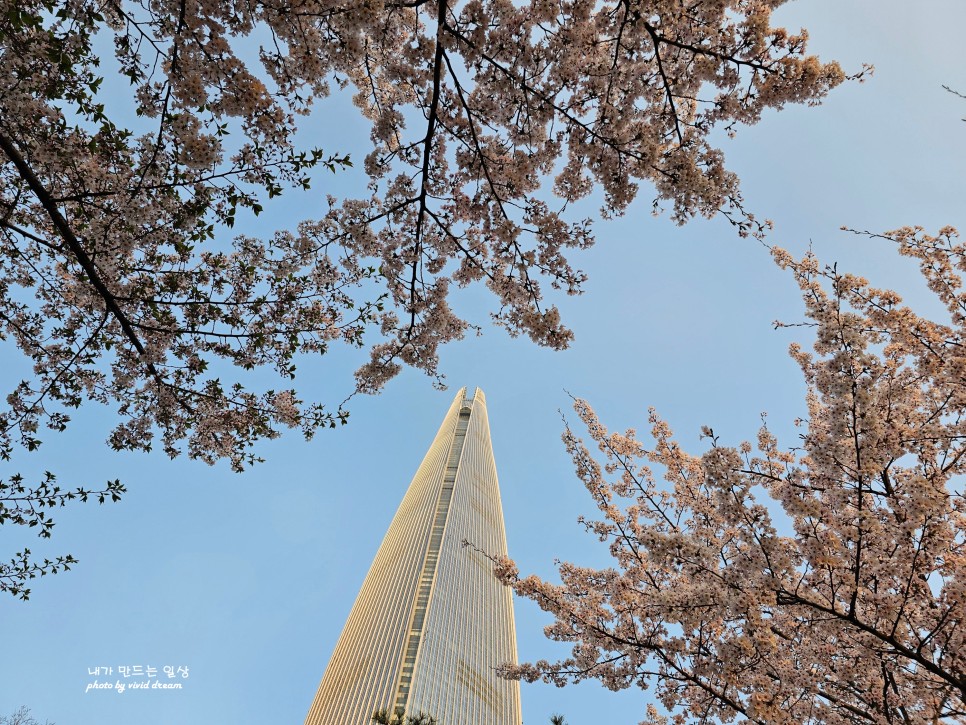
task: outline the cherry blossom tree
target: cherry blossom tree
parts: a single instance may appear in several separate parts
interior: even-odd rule
[[[493,318],[513,335],[524,333],[540,344],[563,349],[572,336],[544,297],[544,285],[576,295],[584,279],[565,254],[593,243],[590,220],[570,218],[566,207],[599,188],[605,216],[624,212],[645,180],[676,221],[722,212],[746,235],[758,222],[743,212],[737,182],[709,134],[756,122],[764,109],[817,101],[845,78],[841,69],[806,54],[807,35],[770,26],[775,0],[720,0],[712,3],[456,0],[258,0],[0,0],[0,333],[26,360],[22,380],[8,382],[7,407],[0,412],[0,457],[39,447],[43,430],[64,431],[73,409],[91,401],[114,408],[118,419],[107,440],[114,450],[162,450],[214,462],[225,457],[238,470],[254,460],[251,444],[290,426],[306,434],[345,420],[346,410],[301,400],[293,382],[299,365],[339,344],[368,348],[371,359],[356,372],[355,389],[374,393],[406,363],[437,377],[438,345],[461,338],[471,326],[449,307],[450,288],[482,281],[496,297]],[[231,236],[231,228],[280,194],[321,182],[317,170],[344,168],[349,157],[302,144],[297,125],[334,86],[350,92],[371,133],[372,150],[364,159],[370,187],[364,199],[328,198],[300,223],[262,238]],[[36,506],[44,494],[31,489],[15,503],[0,498],[0,506]]]
[[[556,617],[546,631],[551,639],[574,643],[570,658],[505,667],[505,676],[564,684],[594,677],[611,689],[652,686],[673,722],[835,723],[966,723],[966,373],[966,295],[962,285],[966,248],[950,227],[933,236],[909,227],[885,235],[903,255],[917,259],[928,286],[948,312],[948,320],[933,322],[903,305],[897,293],[870,287],[866,280],[774,248],[774,260],[796,277],[816,336],[813,353],[791,345],[808,387],[800,444],[786,449],[763,424],[755,445],[726,446],[706,427],[707,451],[689,455],[674,439],[669,425],[651,410],[649,445],[633,432],[609,433],[585,400],[573,405],[590,436],[590,447],[567,426],[563,437],[579,477],[593,497],[603,517],[584,521],[587,530],[609,544],[614,566],[599,570],[568,563],[559,566],[560,584],[520,575],[510,559],[497,559],[497,571],[505,583]],[[669,721],[651,704],[642,724]]]
[[[552,191],[564,206],[602,187],[605,213],[621,213],[635,196],[639,179],[651,181],[678,221],[739,205],[737,182],[707,139],[712,130],[756,121],[764,108],[818,100],[844,77],[836,64],[823,65],[805,53],[806,35],[769,27],[772,2],[733,0],[699,5],[571,2],[246,3],[242,2],[6,2],[4,6],[0,138],[3,330],[32,362],[34,375],[13,390],[2,444],[35,444],[38,427],[63,428],[69,420],[63,410],[90,400],[117,405],[121,421],[109,438],[117,449],[146,449],[156,441],[173,454],[184,440],[193,457],[244,464],[246,445],[282,424],[310,430],[333,421],[333,414],[299,401],[294,390],[253,392],[219,377],[225,366],[272,371],[283,381],[293,377],[298,353],[321,353],[338,340],[359,344],[370,325],[385,336],[357,377],[360,390],[377,390],[403,361],[436,374],[436,347],[468,329],[446,304],[449,286],[484,280],[499,298],[499,322],[544,344],[562,348],[570,337],[554,308],[543,308],[539,276],[572,293],[583,277],[567,263],[563,250],[591,243],[587,221],[570,222],[541,195],[543,178],[553,174]],[[263,240],[237,236],[228,251],[220,235],[242,208],[260,212],[263,199],[309,183],[312,166],[339,167],[347,159],[295,146],[296,121],[334,84],[355,89],[355,102],[372,126],[373,152],[365,159],[371,194],[367,199],[330,200],[321,217]],[[111,61],[131,86],[129,105],[113,114],[97,69]],[[362,304],[353,293],[375,277],[385,294]],[[123,109],[137,115],[148,132],[137,135],[118,121]],[[250,59],[253,32],[260,38],[257,63]],[[107,40],[113,41],[114,58],[101,57]]]

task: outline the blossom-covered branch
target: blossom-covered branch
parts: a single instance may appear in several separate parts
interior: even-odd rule
[[[294,390],[254,392],[221,381],[233,367],[271,369],[285,381],[294,375],[297,355],[323,352],[334,342],[371,345],[371,361],[357,372],[357,389],[374,392],[406,362],[437,376],[438,345],[461,337],[469,326],[448,304],[451,286],[483,281],[497,297],[496,320],[514,334],[524,332],[541,344],[564,348],[572,337],[542,293],[541,280],[575,295],[584,281],[564,252],[593,243],[589,220],[567,220],[565,206],[602,187],[605,214],[620,214],[635,197],[639,179],[655,184],[657,199],[673,203],[675,220],[741,208],[737,182],[707,138],[714,128],[755,122],[764,108],[817,100],[844,78],[840,69],[805,54],[805,36],[770,27],[771,4],[739,0],[686,7],[674,3],[510,2],[272,2],[7,0],[0,14],[0,159],[3,292],[0,307],[7,333],[34,364],[35,377],[18,385],[0,443],[33,440],[58,403],[69,408],[89,399],[116,403],[122,419],[110,439],[117,448],[149,448],[159,435],[165,448],[243,465],[251,442],[289,424],[308,433],[345,415],[299,401]],[[329,93],[330,83],[356,89],[355,102],[371,125],[373,148],[365,163],[371,194],[365,199],[331,199],[321,218],[263,240],[222,238],[242,208],[256,212],[288,187],[308,188],[313,167],[339,168],[348,158],[296,147],[297,120]],[[101,69],[112,64],[130,85],[130,95],[104,93]],[[256,63],[243,46],[253,32],[262,40]],[[114,58],[98,55],[113,40]]]
[[[966,722],[966,557],[966,386],[962,370],[966,340],[965,247],[950,227],[933,236],[908,227],[885,235],[903,255],[918,259],[927,283],[950,314],[948,321],[934,322],[905,307],[896,293],[871,287],[864,279],[773,249],[775,261],[795,276],[816,334],[814,353],[791,346],[809,387],[801,446],[785,450],[764,424],[754,445],[723,446],[710,427],[703,430],[711,445],[700,457],[682,451],[665,422],[650,412],[652,447],[641,442],[634,431],[610,434],[584,400],[574,405],[598,454],[568,427],[563,437],[581,479],[604,516],[584,525],[610,547],[615,567],[599,570],[562,563],[559,584],[519,575],[511,560],[496,560],[498,576],[556,617],[547,636],[575,644],[571,658],[506,667],[506,676],[563,683],[595,678],[613,689],[652,686],[675,721],[729,721],[738,716],[755,723],[915,723]],[[653,708],[642,723],[667,722]]]

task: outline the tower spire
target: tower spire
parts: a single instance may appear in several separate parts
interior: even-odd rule
[[[427,712],[442,725],[521,725],[519,683],[498,679],[494,668],[517,659],[511,593],[493,577],[490,562],[476,550],[461,545],[470,539],[481,551],[506,554],[505,531],[485,398],[479,387],[469,396],[465,387],[458,392],[393,519],[354,604],[305,721],[306,725],[368,725],[375,710],[403,707],[408,713]]]

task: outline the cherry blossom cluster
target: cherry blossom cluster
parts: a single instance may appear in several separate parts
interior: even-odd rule
[[[410,2],[147,0],[3,0],[0,68],[0,227],[4,236],[2,312],[7,334],[33,362],[36,374],[15,389],[1,442],[36,440],[40,425],[65,425],[67,408],[89,399],[117,405],[123,421],[110,437],[116,448],[147,448],[156,441],[173,454],[185,440],[192,456],[243,463],[247,445],[283,424],[309,428],[339,416],[272,390],[255,393],[221,378],[230,367],[272,369],[286,380],[294,371],[295,352],[318,353],[337,340],[359,345],[370,328],[371,361],[356,373],[358,390],[375,391],[405,363],[437,375],[438,345],[461,337],[470,326],[447,302],[453,287],[483,281],[498,299],[495,319],[511,332],[560,349],[572,338],[553,306],[544,304],[541,281],[576,295],[583,279],[564,253],[593,243],[589,220],[567,220],[565,206],[601,188],[605,215],[622,213],[646,179],[672,207],[675,220],[740,208],[737,182],[707,138],[714,129],[755,122],[765,108],[818,100],[845,77],[840,68],[806,55],[806,36],[770,27],[771,2],[730,0],[687,7],[674,2]],[[289,186],[308,187],[313,166],[336,168],[348,159],[295,147],[297,122],[334,84],[352,88],[361,114],[371,123],[372,151],[365,160],[371,195],[364,199],[331,199],[323,218],[265,240],[223,239],[241,207],[256,211]],[[132,88],[126,109],[102,95],[98,49],[113,41],[115,65]],[[119,122],[122,113],[139,118],[136,134]],[[382,294],[368,295],[373,277],[383,285]],[[249,36],[259,39],[254,59]]]
[[[708,135],[757,121],[763,110],[792,102],[816,103],[845,77],[839,67],[806,55],[806,36],[770,27],[771,1],[721,0],[712,3],[470,0],[362,0],[0,0],[0,332],[28,361],[31,373],[9,385],[0,418],[0,457],[39,447],[45,430],[64,431],[73,409],[89,401],[111,406],[119,418],[108,440],[115,450],[161,449],[239,468],[256,459],[250,446],[288,426],[306,433],[344,420],[347,412],[300,399],[292,381],[299,363],[338,344],[368,348],[371,359],[356,372],[355,390],[374,393],[406,363],[438,377],[438,348],[473,328],[449,304],[453,288],[482,281],[496,297],[493,318],[508,330],[559,350],[573,337],[554,306],[543,301],[545,285],[577,295],[585,277],[568,262],[567,252],[593,243],[590,220],[569,218],[566,206],[601,189],[604,215],[622,214],[646,180],[679,221],[723,211],[745,234],[755,223],[742,210],[736,182]],[[235,222],[291,188],[309,188],[318,170],[343,168],[350,159],[296,144],[297,125],[334,86],[351,92],[371,131],[372,149],[365,160],[370,192],[365,199],[330,198],[313,217],[262,239],[231,235]],[[104,91],[107,74],[118,75],[130,92]]]
[[[360,377],[370,380],[386,359],[399,358],[434,371],[438,344],[461,336],[468,325],[442,303],[450,282],[463,286],[481,280],[500,300],[493,318],[513,335],[526,334],[539,344],[563,349],[572,337],[553,306],[545,306],[543,284],[576,295],[585,277],[568,262],[567,251],[593,243],[589,219],[568,219],[566,207],[597,190],[603,191],[603,216],[621,214],[634,199],[642,179],[656,190],[655,206],[669,201],[676,221],[723,212],[746,234],[761,227],[742,210],[736,177],[725,169],[723,155],[707,140],[715,128],[733,132],[737,125],[755,123],[764,109],[792,102],[816,102],[846,77],[840,68],[805,54],[806,36],[770,26],[772,3],[733,1],[684,5],[676,2],[522,2],[472,0],[468,2],[387,3],[370,15],[324,11],[326,35],[348,50],[332,63],[355,90],[354,101],[371,123],[373,149],[364,162],[371,181],[369,198],[333,201],[328,217],[340,242],[357,254],[378,259],[399,315],[390,330],[394,338],[380,345]]]
[[[551,639],[574,643],[570,658],[504,667],[505,676],[563,684],[595,677],[609,688],[654,687],[667,716],[651,706],[643,723],[691,722],[912,723],[966,722],[966,382],[966,294],[962,287],[966,247],[950,227],[933,236],[909,227],[882,236],[896,244],[901,254],[918,259],[929,287],[948,310],[948,321],[934,322],[906,307],[895,292],[873,288],[863,279],[774,248],[775,262],[795,275],[816,337],[812,352],[791,346],[809,387],[800,446],[786,450],[764,424],[755,442],[727,448],[710,428],[702,429],[711,446],[700,456],[686,453],[673,438],[670,427],[651,410],[648,446],[633,431],[610,433],[583,399],[574,406],[593,443],[590,447],[568,427],[563,437],[580,477],[603,516],[583,524],[609,546],[614,566],[603,570],[561,563],[559,584],[520,574],[511,559],[497,559],[496,574],[518,594],[535,601],[556,619],[545,631]]]

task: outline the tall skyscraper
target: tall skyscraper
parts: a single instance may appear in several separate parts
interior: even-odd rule
[[[519,683],[498,679],[494,669],[502,663],[517,661],[511,592],[494,578],[490,561],[472,548],[462,546],[464,540],[487,552],[506,554],[505,530],[484,394],[478,387],[470,399],[465,388],[458,393],[400,505],[361,588],[321,682],[304,725],[368,725],[375,710],[404,708],[407,714],[428,713],[442,725],[521,725]]]

